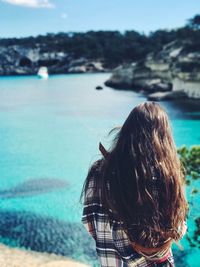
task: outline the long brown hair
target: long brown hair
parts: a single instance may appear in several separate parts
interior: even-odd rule
[[[148,247],[157,247],[170,238],[176,240],[180,239],[181,233],[180,229],[185,219],[187,211],[187,204],[184,192],[184,172],[176,150],[168,117],[166,112],[158,103],[152,102],[144,102],[133,109],[117,134],[112,147],[108,152],[105,158],[101,160],[101,166],[96,184],[97,190],[101,192],[101,200],[109,214],[119,221],[123,222],[123,226],[131,241],[137,242],[142,245]],[[84,189],[84,192],[87,188],[89,177],[88,176]]]

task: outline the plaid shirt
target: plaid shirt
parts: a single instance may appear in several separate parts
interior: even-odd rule
[[[151,267],[155,266],[164,267],[174,266],[174,261],[171,249],[168,256],[164,261],[160,262],[153,262],[148,260],[143,256],[139,254],[134,250],[128,237],[124,231],[121,222],[111,219],[106,212],[100,200],[100,197],[96,194],[94,194],[95,182],[95,175],[98,170],[98,166],[94,165],[91,170],[89,174],[89,185],[86,193],[85,191],[83,214],[82,215],[82,222],[88,231],[94,239],[96,243],[96,249],[99,260],[102,267]]]

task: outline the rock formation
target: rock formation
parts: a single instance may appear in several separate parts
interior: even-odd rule
[[[187,49],[188,45],[190,45],[190,41],[175,41],[164,46],[162,50],[156,53],[152,53],[148,54],[145,60],[131,64],[132,65],[121,66],[115,69],[110,79],[105,82],[106,85],[114,88],[123,89],[130,89],[142,91],[148,94],[148,98],[152,100],[172,99],[181,97],[200,98],[200,52],[192,52]]]
[[[66,73],[73,73],[96,72],[104,72],[103,62],[99,60],[91,60],[82,57],[77,59],[73,57],[73,55],[63,52],[53,51],[43,51],[42,47],[40,46],[32,48],[18,45],[12,45],[7,47],[3,46],[0,46],[0,75],[24,75],[37,74],[39,67],[44,66],[48,67],[49,74]]]

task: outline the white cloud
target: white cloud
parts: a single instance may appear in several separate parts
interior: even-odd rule
[[[50,0],[1,0],[1,1],[14,5],[22,6],[26,7],[35,8],[53,8],[54,6],[53,4],[48,1]]]

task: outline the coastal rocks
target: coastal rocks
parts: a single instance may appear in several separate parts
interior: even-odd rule
[[[153,91],[159,91],[164,92],[173,90],[172,89],[172,84],[170,83],[158,82],[160,83],[149,83],[150,89]]]
[[[0,46],[0,75],[30,75],[37,74],[38,69],[42,66],[48,67],[48,71],[50,74],[67,73],[74,73],[97,72],[104,72],[108,70],[103,67],[104,63],[100,60],[90,60],[86,58],[81,57],[75,59],[73,55],[66,52],[56,51],[47,51],[40,47],[26,47],[18,45],[11,45],[7,47]]]
[[[81,59],[73,60],[69,63],[69,65],[67,71],[69,73],[78,73],[95,72],[103,72],[105,71],[103,66],[103,62],[99,61],[90,61],[85,58],[79,58]]]
[[[156,92],[158,91],[163,92],[167,92],[172,90],[172,85],[171,83],[166,81],[164,84],[163,80],[159,79],[153,79],[151,80],[150,80],[143,85],[143,89],[147,89],[145,90],[149,92],[149,93],[152,92]]]
[[[105,85],[111,87],[118,89],[122,89],[131,88],[133,83],[132,79],[133,75],[133,71],[135,64],[130,65],[132,66],[126,65],[128,66],[120,66],[115,69],[113,73],[111,78],[105,82]]]
[[[114,70],[113,74],[111,78],[105,82],[105,85],[111,87],[118,89],[124,89],[128,88],[129,89],[134,88],[134,90],[142,90],[146,92],[147,93],[152,93],[158,91],[169,91],[172,89],[172,85],[169,78],[167,77],[161,77],[162,75],[158,71],[154,72],[148,67],[144,65],[136,64],[131,64],[133,65],[128,66],[130,65],[124,66],[126,67],[121,66]]]
[[[173,81],[173,89],[174,91],[178,91],[183,90],[189,98],[191,98],[200,99],[200,80],[189,80],[191,79],[186,80],[178,78],[175,78]]]
[[[187,46],[189,41],[181,42],[175,41],[164,46],[162,50],[156,53],[152,53],[148,54],[145,60],[132,64],[118,67],[113,73],[109,80],[105,82],[105,85],[119,89],[132,89],[136,91],[142,91],[147,94],[149,99],[155,99],[159,100],[170,99],[183,98],[187,97],[192,98],[200,98],[200,65],[199,61],[200,57],[200,52],[187,52]]]
[[[79,66],[69,67],[67,71],[69,73],[85,73],[87,71],[86,66],[82,65],[83,66]]]
[[[155,101],[172,100],[174,99],[187,98],[187,94],[183,91],[172,91],[170,92],[159,92],[153,93],[148,95],[148,100]]]

